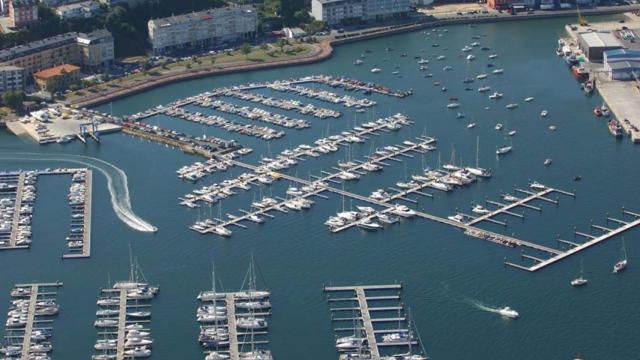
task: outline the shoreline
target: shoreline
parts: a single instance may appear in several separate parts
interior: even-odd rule
[[[324,40],[317,44],[317,50],[313,53],[296,59],[292,59],[254,64],[233,65],[226,67],[215,66],[211,68],[198,70],[186,70],[181,72],[154,77],[150,76],[141,83],[129,87],[116,89],[110,92],[94,94],[80,98],[75,101],[70,101],[69,105],[79,108],[86,108],[96,106],[163,86],[183,81],[249,71],[280,68],[290,66],[310,64],[320,62],[332,57],[335,46],[387,36],[430,28],[452,25],[470,24],[543,19],[570,17],[577,16],[577,10],[564,10],[541,13],[513,15],[508,14],[489,16],[467,17],[417,22],[416,23],[364,30],[331,40]],[[620,14],[640,9],[640,5],[630,5],[626,6],[607,7],[594,9],[585,9],[581,11],[581,15],[607,15]]]

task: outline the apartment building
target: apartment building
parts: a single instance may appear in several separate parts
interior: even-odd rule
[[[367,22],[379,21],[391,18],[408,16],[411,6],[411,0],[312,0],[311,5],[311,16],[315,19],[326,23],[331,26],[348,23]]]
[[[29,25],[37,21],[38,17],[37,0],[9,0],[8,13],[9,18],[11,23],[13,27],[19,27]]]
[[[25,86],[25,82],[24,69],[14,66],[0,66],[0,95],[7,91],[23,91]]]
[[[255,9],[248,5],[241,6],[231,6],[158,19],[149,20],[148,25],[149,38],[152,45],[153,54],[165,54],[187,49],[206,49],[222,45],[230,44],[251,39],[255,36],[257,24],[257,15]]]

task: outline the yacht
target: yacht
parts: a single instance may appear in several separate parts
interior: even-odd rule
[[[393,224],[399,222],[399,217],[381,213],[380,212],[377,216],[378,220],[383,223],[386,224]]]
[[[205,360],[225,360],[230,359],[230,356],[226,354],[218,352],[210,352],[205,358]]]
[[[491,54],[487,57],[490,59],[494,59],[498,57],[498,55],[496,54]]]
[[[249,317],[245,317],[238,319],[236,322],[237,327],[241,329],[254,329],[252,330],[260,329],[264,329],[268,327],[267,321],[261,318]]]
[[[508,135],[510,136],[514,136],[518,133],[517,132],[516,130],[512,130],[508,132]]]
[[[508,194],[503,194],[502,197],[505,201],[514,202],[519,201],[520,199],[512,195]]]
[[[507,306],[498,310],[498,313],[506,318],[515,319],[519,317],[519,313],[516,311]]]
[[[486,79],[488,76],[488,74],[480,74],[475,77],[480,80],[482,79]]]
[[[452,221],[454,221],[460,223],[464,223],[464,216],[461,214],[454,214],[456,215],[452,215],[448,216],[448,219]]]
[[[500,74],[504,73],[504,69],[500,68],[496,69],[495,69],[491,72],[494,74]]]
[[[493,94],[489,95],[489,99],[499,99],[503,97],[503,94],[498,92],[494,92]]]
[[[532,102],[534,99],[534,97],[528,97],[523,100],[526,102]]]
[[[232,231],[227,229],[223,226],[216,226],[212,228],[211,227],[211,232],[217,235],[225,237],[228,237],[232,235]]]
[[[496,151],[496,155],[503,155],[508,153],[512,150],[512,146],[505,146],[498,148]]]
[[[474,123],[469,123],[467,126],[467,128],[471,129],[474,128],[475,128],[476,124]]]
[[[132,357],[133,358],[146,358],[151,356],[151,350],[145,347],[136,347],[136,348],[124,351],[125,357],[126,358]]]
[[[458,103],[451,103],[447,105],[447,108],[450,109],[454,109],[459,107],[461,105]]]
[[[357,226],[363,229],[367,230],[371,230],[375,231],[383,228],[383,226],[379,223],[373,221],[367,220],[366,220],[357,224]]]
[[[506,108],[510,110],[513,109],[517,108],[518,106],[518,104],[516,103],[511,103],[506,105]]]
[[[481,205],[477,204],[472,208],[472,212],[477,214],[484,215],[490,213],[490,210],[489,210],[485,208]]]
[[[395,206],[390,212],[402,217],[408,217],[406,218],[412,217],[416,215],[416,212],[413,210],[404,205],[396,204]]]
[[[371,69],[370,72],[373,73],[379,73],[383,70],[379,69],[381,68],[375,67]]]
[[[483,92],[487,92],[491,90],[492,89],[488,86],[481,86],[483,87],[479,87],[477,91],[481,93]]]
[[[546,186],[536,181],[535,181],[529,185],[530,188],[541,191],[544,190],[548,189],[547,188]]]
[[[473,54],[469,54],[466,58],[466,60],[471,61],[472,61],[476,58],[475,57]]]

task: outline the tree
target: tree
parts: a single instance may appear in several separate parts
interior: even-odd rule
[[[3,101],[5,105],[14,110],[18,110],[22,109],[22,102],[23,102],[25,98],[24,93],[20,92],[19,92],[8,91],[3,94]]]
[[[251,45],[247,43],[243,43],[240,47],[240,49],[241,53],[245,55],[245,58],[247,58],[250,53],[251,53],[252,49]]]
[[[284,51],[284,47],[289,44],[288,40],[284,38],[281,38],[277,40],[276,45],[280,48],[280,52],[283,53]]]
[[[214,56],[213,55],[210,59],[211,64],[215,64],[216,60],[216,57]]]

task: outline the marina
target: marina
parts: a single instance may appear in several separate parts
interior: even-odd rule
[[[354,359],[374,341],[380,360],[464,358],[471,354],[479,359],[632,358],[640,348],[628,337],[639,324],[634,314],[638,253],[634,173],[638,164],[637,151],[629,141],[617,141],[606,132],[606,120],[593,118],[592,110],[604,102],[598,92],[585,96],[563,62],[551,50],[567,19],[555,21],[510,22],[441,27],[338,46],[327,62],[275,70],[236,73],[172,84],[108,103],[94,110],[142,127],[99,138],[44,146],[0,132],[2,171],[19,173],[36,168],[74,166],[92,169],[91,206],[91,259],[80,261],[60,260],[62,250],[82,221],[68,201],[85,193],[82,186],[71,187],[73,175],[38,177],[30,251],[2,251],[4,289],[11,289],[14,283],[60,279],[66,285],[57,297],[66,315],[56,318],[51,358],[115,359],[137,343],[139,355],[166,359],[245,358],[253,346],[263,357],[319,359],[340,358],[335,345],[354,348],[344,359]],[[269,290],[274,312],[255,309],[254,316],[268,323],[266,331],[237,328],[244,312],[237,297],[247,289],[243,281],[249,254],[256,254],[268,281],[256,288]],[[149,279],[161,283],[163,294],[149,301],[125,300],[136,317],[121,318],[121,297],[107,278],[127,279],[127,245],[138,255]],[[201,100],[222,89],[229,92],[209,97],[238,107],[258,108],[308,122],[311,126],[299,131],[201,107],[194,102],[175,107],[182,99]],[[295,91],[281,91],[259,86],[297,80],[311,74],[343,75],[396,89],[413,89],[413,95],[404,97],[318,82],[285,84]],[[215,302],[195,300],[199,291],[211,288],[211,262],[216,261],[217,291],[225,295]],[[362,291],[325,292],[332,297],[353,299],[327,303],[319,291],[326,284],[362,286]],[[344,105],[343,96],[376,102],[375,106]],[[228,333],[230,346],[204,347],[200,340],[223,340]],[[308,105],[342,114],[337,118],[307,111]],[[398,284],[401,289],[366,289],[367,284]],[[375,339],[368,338],[360,319],[370,319]],[[102,317],[110,327],[91,331],[92,323]],[[410,346],[392,347],[393,339],[417,341]],[[130,117],[146,109],[157,114],[135,120]],[[406,121],[378,123],[400,112]],[[590,280],[585,287],[570,286],[577,277]],[[235,144],[200,142],[204,136]],[[614,273],[618,263],[629,260],[625,270]],[[214,323],[202,324],[196,318],[202,314]],[[261,136],[278,133],[286,135],[268,140]],[[256,89],[240,89],[235,84],[256,85]],[[98,297],[113,305],[96,306]],[[148,231],[145,223],[156,225],[158,232]],[[490,86],[490,92],[478,93],[479,86]],[[447,110],[449,103],[460,104],[457,110]],[[514,309],[516,319],[502,313]],[[7,290],[0,301],[10,303]],[[502,98],[488,98],[496,91]]]
[[[51,341],[53,317],[58,315],[60,306],[56,302],[57,291],[63,284],[59,282],[51,283],[16,284],[11,291],[11,304],[6,323],[5,335],[6,345],[0,347],[0,353],[10,359],[28,360],[46,357],[53,349]]]
[[[71,210],[71,217],[70,232],[66,239],[68,253],[63,254],[62,258],[86,258],[90,256],[91,238],[91,204],[92,170],[84,168],[56,168],[52,169],[7,172],[0,174],[0,180],[5,184],[0,192],[0,212],[3,216],[3,226],[0,232],[0,250],[23,249],[28,249],[32,243],[31,220],[35,206],[37,180],[39,176],[50,176],[71,175],[72,179],[68,200]]]
[[[423,349],[410,321],[404,313],[404,304],[400,298],[401,284],[384,285],[340,286],[326,286],[322,289],[326,294],[330,306],[331,318],[336,336],[336,349],[340,354],[339,359],[363,358],[375,360],[388,360],[404,356],[411,359],[422,360],[427,358]]]
[[[96,354],[91,357],[95,360],[106,359],[114,359],[119,360],[135,358],[146,358],[151,356],[153,343],[150,333],[149,327],[151,315],[151,300],[155,298],[159,291],[159,287],[149,285],[140,270],[136,259],[130,259],[131,272],[129,280],[117,282],[110,287],[101,289],[100,296],[97,301],[98,309],[96,313],[97,318],[94,324],[98,331],[98,338],[94,346]]]
[[[205,353],[205,360],[224,359],[238,360],[243,359],[258,359],[271,360],[272,356],[267,347],[269,343],[267,338],[268,332],[268,324],[267,319],[271,314],[270,291],[256,289],[256,273],[255,264],[252,259],[243,284],[244,289],[237,292],[218,292],[216,286],[215,271],[212,271],[212,290],[202,291],[197,297],[200,304],[197,311],[197,321],[201,327],[198,340]]]

